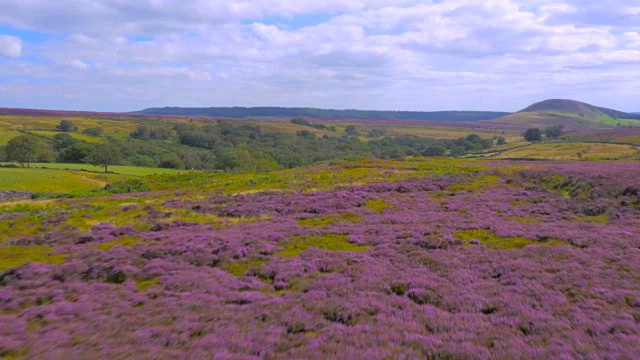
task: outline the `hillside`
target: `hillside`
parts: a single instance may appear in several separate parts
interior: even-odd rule
[[[492,122],[507,124],[514,124],[526,126],[533,126],[542,127],[559,124],[564,126],[569,129],[603,129],[614,128],[620,126],[640,126],[640,115],[628,113],[611,109],[596,106],[582,102],[572,100],[552,99],[536,103],[516,113],[497,119]]]
[[[259,174],[224,174],[201,172],[196,174],[156,175],[122,182],[117,188],[136,183],[135,193],[41,201],[25,200],[0,205],[0,353],[3,358],[43,358],[42,354],[55,353],[57,358],[180,358],[187,354],[195,359],[217,356],[236,359],[340,358],[477,359],[546,358],[636,358],[640,350],[640,298],[637,229],[640,225],[637,193],[640,162],[608,163],[580,162],[491,162],[414,158],[404,161],[362,161]]]
[[[405,111],[344,110],[305,108],[263,107],[222,107],[196,108],[164,107],[162,108],[149,108],[133,114],[160,115],[220,117],[231,118],[264,117],[305,117],[331,119],[336,118],[369,119],[388,119],[446,121],[470,121],[491,120],[510,114],[505,112],[471,111],[439,111],[435,112]]]

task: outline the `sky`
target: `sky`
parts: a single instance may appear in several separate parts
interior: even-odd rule
[[[132,111],[154,106],[210,107],[215,106],[271,106],[387,110],[484,110],[517,111],[536,101],[552,98],[574,99],[624,111],[640,111],[640,0],[520,0],[91,0],[0,0],[0,107],[104,111]]]

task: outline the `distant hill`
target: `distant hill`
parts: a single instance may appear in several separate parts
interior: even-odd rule
[[[601,129],[614,128],[620,126],[640,126],[640,114],[634,114],[596,106],[586,103],[572,100],[556,99],[552,99],[533,104],[518,112],[504,117],[492,120],[493,122],[541,127],[553,125],[563,125],[569,129]]]
[[[133,114],[160,115],[217,117],[232,118],[271,117],[303,117],[328,119],[339,118],[364,119],[387,119],[410,120],[449,121],[475,121],[496,119],[511,114],[506,112],[464,111],[444,111],[432,112],[410,111],[384,111],[362,110],[338,110],[328,109],[306,108],[262,107],[225,107],[195,108],[165,107],[163,108],[151,108],[136,112]]]

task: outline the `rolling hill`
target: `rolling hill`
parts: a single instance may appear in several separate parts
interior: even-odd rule
[[[620,126],[640,126],[640,115],[628,113],[611,109],[596,106],[582,102],[572,100],[552,99],[536,103],[520,111],[491,121],[497,123],[542,127],[553,125],[563,125],[568,129],[603,129],[614,128]]]

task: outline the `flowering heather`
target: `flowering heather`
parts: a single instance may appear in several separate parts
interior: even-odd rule
[[[313,186],[319,191],[300,191],[298,181],[292,187],[253,192],[234,187],[234,193],[223,191],[217,186],[95,198],[59,200],[1,207],[0,223],[0,358],[212,358],[321,358],[540,359],[544,358],[635,359],[640,351],[640,183],[640,163],[497,163],[480,164],[487,170],[453,172],[342,186],[345,177],[337,173],[335,186]]]

